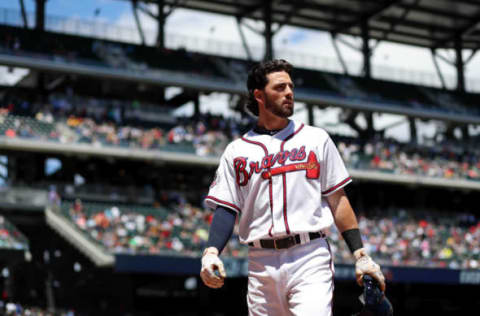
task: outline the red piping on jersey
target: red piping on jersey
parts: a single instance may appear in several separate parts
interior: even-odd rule
[[[269,193],[270,207],[272,223],[268,233],[269,233],[270,236],[272,236],[272,233],[271,233],[273,226],[273,191],[272,193],[273,188],[272,179],[269,179]],[[242,136],[241,139],[242,140],[248,143],[260,146],[264,151],[265,155],[265,157],[268,156],[268,150],[265,145],[259,142],[255,141],[249,140]],[[266,170],[270,170],[270,166],[269,168]]]
[[[291,234],[290,233],[287,216],[287,202],[286,185],[286,173],[282,174],[283,188],[283,209],[284,221],[287,235]]]
[[[287,204],[286,183],[286,173],[282,173],[283,187],[283,213],[285,226],[287,235],[289,235],[290,231],[288,223],[287,212]],[[289,140],[295,136],[304,126],[303,122],[300,127],[294,132],[285,138],[282,142],[280,148],[281,151],[284,151],[284,144]],[[285,163],[284,161],[282,165]]]
[[[273,185],[271,177],[269,180],[269,190],[270,206],[272,218],[272,224],[269,230],[269,236],[273,237],[271,232],[273,228],[273,193],[272,191]]]
[[[241,212],[240,208],[237,206],[233,204],[219,199],[212,196],[208,196],[204,199],[209,199],[214,201],[220,204],[222,204],[239,212]]]
[[[242,140],[248,143],[249,143],[260,146],[264,151],[265,152],[265,156],[268,156],[268,151],[265,145],[259,142],[250,140],[247,139],[242,136],[241,139]]]
[[[351,177],[347,177],[347,178],[339,183],[333,187],[321,193],[324,195],[328,194],[334,191],[338,188],[343,185],[347,182],[351,180]]]

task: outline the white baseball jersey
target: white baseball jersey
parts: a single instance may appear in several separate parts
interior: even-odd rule
[[[262,239],[278,238],[292,234],[308,232],[317,232],[332,225],[333,217],[327,202],[323,198],[352,182],[335,145],[325,130],[291,121],[286,127],[274,135],[258,134],[251,130],[240,138],[230,143],[225,150],[205,201],[208,206],[215,209],[218,205],[240,212],[239,227],[239,235],[241,243],[247,243]]]

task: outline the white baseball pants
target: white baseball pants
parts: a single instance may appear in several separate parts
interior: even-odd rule
[[[275,316],[332,316],[333,283],[334,269],[332,256],[327,240],[321,237],[305,244],[299,244],[287,249],[267,249],[249,248],[249,255],[248,291],[247,300],[250,316],[262,316],[266,315]]]

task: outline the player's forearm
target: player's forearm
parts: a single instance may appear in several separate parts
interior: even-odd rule
[[[328,197],[327,197],[337,228],[340,232],[352,254],[357,258],[357,250],[362,249],[363,245],[360,232],[358,228],[358,223],[354,212],[344,191],[340,190],[337,192]]]
[[[345,205],[343,209],[336,211],[340,214],[335,220],[336,224],[344,239],[348,247],[352,254],[356,257],[356,250],[363,248],[363,243],[361,237],[360,231],[358,228],[358,224],[354,213],[349,204],[347,208]]]
[[[218,254],[222,252],[225,246],[231,237],[235,225],[236,213],[228,209],[222,207],[218,207],[215,212],[210,229],[207,243],[207,247],[214,247],[218,250]]]

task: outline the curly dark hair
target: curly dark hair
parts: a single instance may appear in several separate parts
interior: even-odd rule
[[[292,71],[293,67],[290,63],[282,59],[276,59],[274,60],[264,61],[254,66],[249,70],[248,75],[247,83],[248,95],[245,107],[247,112],[249,112],[257,117],[259,114],[258,104],[254,96],[254,89],[264,89],[268,82],[267,75],[274,72],[285,71],[290,75]]]

